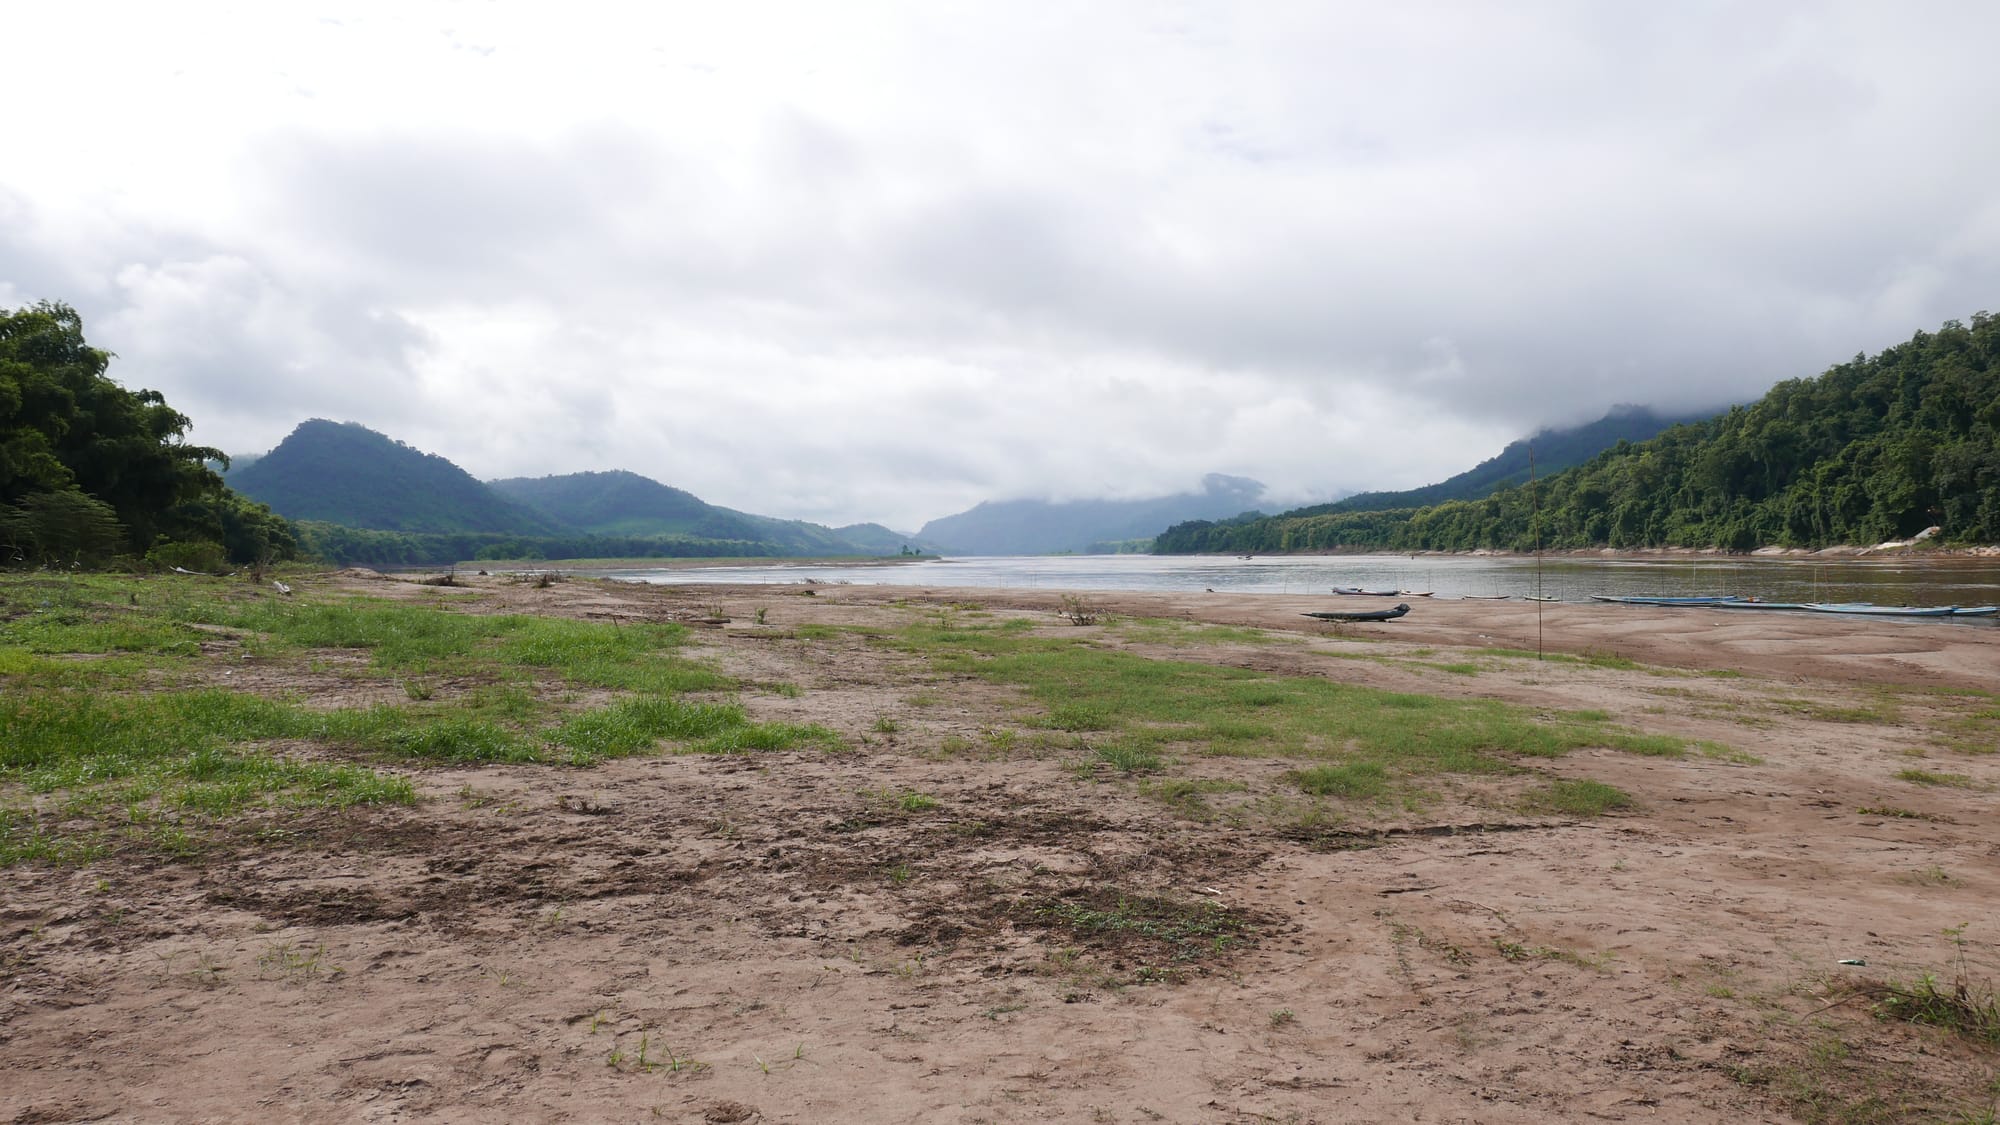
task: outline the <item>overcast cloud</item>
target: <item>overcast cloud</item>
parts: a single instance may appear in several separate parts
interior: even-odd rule
[[[729,506],[832,523],[875,520],[908,530],[987,498],[1141,496],[1194,489],[1209,471],[1262,479],[1278,504],[1349,489],[1414,487],[1464,469],[1539,425],[1578,423],[1622,402],[1681,409],[1752,399],[1772,385],[2000,304],[1999,5],[1763,2],[1734,4],[826,3],[697,5],[396,4],[42,4],[9,13],[0,62],[10,135],[0,148],[0,308],[47,297],[76,305],[124,384],[157,388],[194,420],[200,443],[260,453],[309,416],[361,422],[490,477],[628,468]]]

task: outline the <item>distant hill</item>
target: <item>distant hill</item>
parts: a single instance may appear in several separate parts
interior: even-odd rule
[[[1346,549],[1442,550],[1669,546],[1742,551],[1764,546],[1809,548],[1906,540],[1930,526],[1942,528],[1939,542],[1956,545],[2000,544],[2000,319],[1981,312],[1968,325],[1954,320],[1872,357],[1858,356],[1813,378],[1781,381],[1757,402],[1635,442],[1623,442],[1530,488],[1511,486],[1475,499],[1446,501],[1425,507],[1323,513],[1272,520],[1182,524],[1161,537],[1160,548],[1178,552]]]
[[[758,537],[752,521],[703,502],[692,494],[625,470],[602,472],[586,472],[535,478],[506,478],[489,482],[489,486],[502,496],[572,530],[621,535],[689,535],[708,538],[750,539]]]
[[[1093,547],[1129,540],[1149,538],[1179,521],[1235,516],[1253,507],[1265,488],[1259,481],[1210,473],[1204,480],[1203,491],[1141,500],[1085,500],[1065,502],[1034,500],[987,501],[965,512],[929,521],[917,534],[922,541],[940,544],[949,553],[971,555],[1026,555],[1091,551]]]
[[[803,555],[896,554],[905,546],[915,546],[915,538],[872,524],[860,524],[837,530],[809,522],[756,515],[706,503],[692,494],[628,471],[619,470],[529,478],[507,478],[489,482],[494,491],[570,531],[607,536],[672,536],[702,539],[756,541],[771,544],[779,553]]]
[[[1531,447],[1535,473],[1545,476],[1585,462],[1622,441],[1643,442],[1676,425],[1700,421],[1713,416],[1715,411],[1673,416],[1661,416],[1645,406],[1621,405],[1594,422],[1566,429],[1546,428],[1506,446],[1501,453],[1464,472],[1440,482],[1405,491],[1356,493],[1339,501],[1285,512],[1271,518],[1280,519],[1344,512],[1374,511],[1422,507],[1450,500],[1477,499],[1498,490],[1519,485],[1529,479]]]
[[[315,419],[303,423],[277,447],[263,456],[239,458],[227,478],[232,487],[298,522],[311,550],[332,561],[428,566],[477,558],[684,557],[894,555],[921,548],[917,540],[872,523],[836,530],[817,524],[762,516],[711,505],[688,493],[628,471],[598,472],[480,482],[444,457],[428,454],[360,425]]]
[[[520,535],[553,535],[561,529],[553,522],[502,497],[444,457],[422,452],[360,425],[315,419],[300,424],[289,436],[262,458],[243,458],[225,477],[230,487],[293,520],[321,521],[355,528],[407,532],[487,532]]]

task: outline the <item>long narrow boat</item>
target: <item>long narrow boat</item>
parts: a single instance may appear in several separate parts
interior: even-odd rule
[[[1387,621],[1401,617],[1409,612],[1408,603],[1400,603],[1392,609],[1373,611],[1339,612],[1309,612],[1302,615],[1322,620],[1337,622]]]
[[[1870,603],[1807,603],[1802,607],[1810,612],[1854,615],[1877,616],[1946,617],[1957,615],[1957,606],[1929,607],[1881,606]]]
[[[1954,606],[1932,607],[1884,606],[1868,603],[1792,603],[1744,600],[1713,604],[1712,608],[1779,610],[1861,616],[1885,616],[1929,618],[1990,617],[2000,614],[2000,606],[1978,606],[1966,607]]]
[[[1732,603],[1744,600],[1738,595],[1680,596],[1634,596],[1590,595],[1591,600],[1613,603],[1658,606],[1697,606]]]
[[[1400,592],[1392,590],[1370,590],[1358,587],[1334,587],[1331,592],[1338,595],[1361,596],[1394,597],[1399,596]]]
[[[1461,595],[1461,600],[1488,600],[1493,601],[1508,600],[1513,596],[1508,594],[1498,594],[1494,595]]]

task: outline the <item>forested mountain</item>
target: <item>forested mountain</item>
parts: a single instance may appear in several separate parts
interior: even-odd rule
[[[1161,537],[1157,550],[1178,552],[1312,550],[1339,548],[1440,549],[1682,546],[1745,550],[1764,545],[1811,547],[1901,539],[1936,524],[1945,543],[2000,543],[2000,320],[1981,312],[1967,325],[1954,320],[1872,357],[1859,356],[1814,378],[1781,382],[1760,400],[1703,422],[1677,426],[1646,442],[1621,444],[1536,486],[1503,489],[1485,498],[1409,509],[1332,513],[1281,520],[1181,525]]]
[[[1021,555],[1091,551],[1095,546],[1125,540],[1149,538],[1178,521],[1236,515],[1252,507],[1265,489],[1258,481],[1212,473],[1203,479],[1204,491],[1140,500],[1089,500],[1066,502],[1019,500],[983,502],[968,511],[930,521],[917,533],[923,541],[939,543],[950,553],[973,555]]]
[[[625,537],[672,536],[705,539],[767,542],[785,554],[895,554],[915,540],[869,523],[836,530],[808,522],[754,515],[706,503],[693,494],[623,470],[531,478],[508,478],[489,482],[493,490],[573,532]]]
[[[487,532],[520,535],[550,535],[560,530],[553,522],[502,497],[444,457],[422,452],[361,425],[314,419],[302,423],[270,453],[226,474],[231,486],[291,519],[332,523],[355,528],[410,532]]]
[[[269,453],[228,474],[230,483],[295,520],[308,548],[332,562],[425,565],[477,558],[685,557],[899,554],[907,542],[874,525],[857,525],[853,539],[818,524],[748,514],[708,504],[693,495],[629,472],[605,472],[481,482],[447,459],[420,451],[358,424],[313,420],[304,423]]]
[[[1437,483],[1401,492],[1364,492],[1330,503],[1288,511],[1272,518],[1281,519],[1334,513],[1420,507],[1450,500],[1476,499],[1529,480],[1531,468],[1544,476],[1582,463],[1623,441],[1646,441],[1674,425],[1703,420],[1713,415],[1713,411],[1681,416],[1661,416],[1645,406],[1619,406],[1592,423],[1564,429],[1543,428],[1532,436],[1511,443],[1499,454],[1462,473]]]
[[[506,498],[572,530],[621,535],[688,535],[711,538],[756,538],[755,531],[749,522],[708,504],[687,492],[623,470],[606,472],[587,472],[536,478],[506,478],[489,482],[491,488]]]
[[[14,311],[0,310],[0,564],[78,565],[100,563],[115,555],[147,556],[157,564],[216,568],[228,561],[251,562],[290,557],[296,547],[290,527],[272,512],[229,491],[208,462],[223,460],[220,451],[185,444],[182,439],[192,423],[154,390],[129,391],[106,376],[111,355],[85,343],[80,316],[68,306],[46,302]]]

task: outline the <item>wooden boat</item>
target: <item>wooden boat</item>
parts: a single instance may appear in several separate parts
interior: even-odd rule
[[[1874,616],[1946,617],[1957,615],[1957,606],[1932,607],[1881,606],[1870,603],[1805,603],[1802,608],[1811,612]]]
[[[1532,602],[1551,603],[1559,602],[1561,599],[1555,596],[1535,595],[1523,595],[1524,599]]]
[[[1407,603],[1401,603],[1391,609],[1372,611],[1340,612],[1307,612],[1303,616],[1329,621],[1340,622],[1383,621],[1393,620],[1407,614],[1409,607]]]
[[[1392,597],[1399,596],[1399,592],[1391,590],[1370,590],[1357,587],[1333,587],[1332,592],[1338,595],[1361,596]]]
[[[1460,600],[1508,600],[1513,596],[1506,594],[1500,594],[1496,595],[1462,595]]]
[[[1589,595],[1592,600],[1611,603],[1657,606],[1700,606],[1737,603],[1746,600],[1737,595],[1699,596],[1633,596]]]
[[[1883,616],[1933,618],[1956,617],[1990,617],[2000,613],[2000,607],[1992,606],[1961,607],[1957,606],[1927,607],[1895,606],[1883,606],[1870,603],[1795,603],[1765,602],[1745,600],[1715,604],[1715,608],[1786,610],[1860,616]]]

